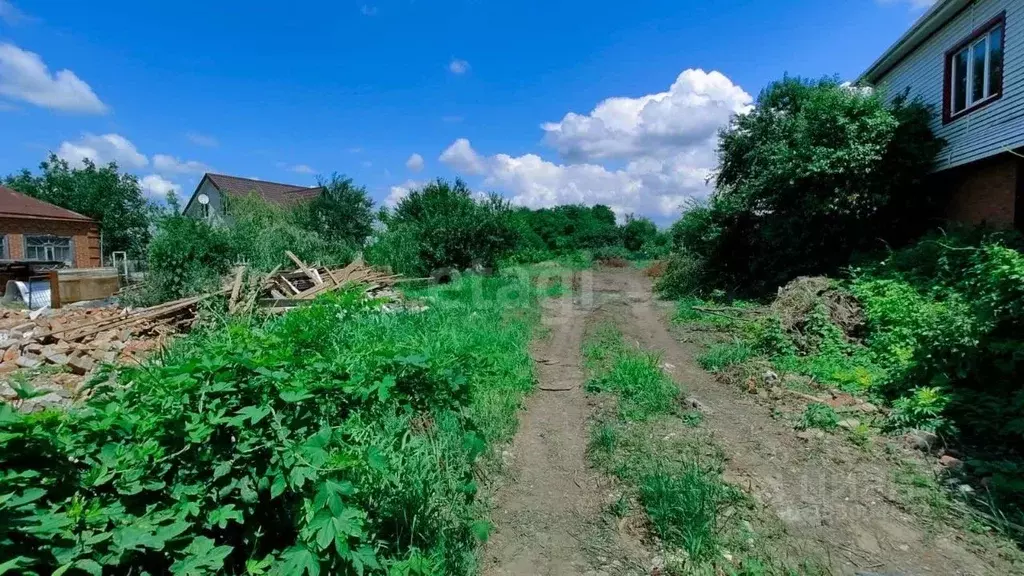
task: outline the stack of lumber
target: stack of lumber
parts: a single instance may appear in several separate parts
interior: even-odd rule
[[[266,277],[263,287],[263,293],[257,303],[269,312],[282,312],[307,302],[323,294],[344,288],[357,288],[370,295],[376,295],[400,282],[400,276],[379,271],[369,267],[360,259],[342,268],[334,269],[306,264],[291,252],[285,254],[298,266],[295,270],[288,272],[275,271]],[[248,307],[238,299],[244,270],[237,269],[230,292],[229,312],[245,312]]]

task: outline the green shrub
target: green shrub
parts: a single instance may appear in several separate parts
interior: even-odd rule
[[[294,266],[284,252],[291,251],[306,262],[332,266],[347,264],[354,255],[356,247],[343,235],[329,241],[315,230],[303,227],[308,221],[308,206],[304,205],[288,208],[271,204],[255,194],[238,198],[232,198],[228,207],[229,225],[224,229],[230,240],[233,252],[240,261],[255,269],[268,272],[276,266]]]
[[[646,218],[629,215],[621,229],[622,243],[625,249],[630,252],[638,252],[646,245],[656,241],[659,233],[657,227],[650,219]]]
[[[833,78],[811,81],[786,77],[762,91],[752,112],[738,115],[719,137],[716,192],[708,204],[692,207],[673,228],[676,249],[686,260],[686,267],[701,274],[697,280],[682,279],[683,287],[673,287],[664,279],[661,286],[670,294],[716,289],[757,296],[766,295],[796,276],[828,273],[846,265],[854,252],[877,247],[879,237],[898,243],[919,232],[942,200],[923,185],[943,142],[930,132],[931,111],[921,103],[848,88]]]
[[[469,187],[460,180],[451,183],[438,179],[407,195],[386,218],[386,229],[376,241],[382,246],[367,253],[370,263],[389,266],[397,272],[413,276],[427,276],[446,269],[464,270],[478,265],[487,268],[495,267],[499,259],[511,251],[518,238],[518,230],[512,220],[510,207],[505,202],[494,196],[482,201],[475,200]],[[400,246],[396,253],[386,249]]]
[[[160,220],[148,251],[148,264],[149,268],[143,304],[156,304],[217,288],[223,275],[227,273],[234,259],[234,253],[229,238],[223,230],[217,229],[204,222],[183,216],[169,216]]]
[[[629,250],[622,246],[605,246],[593,250],[593,258],[598,261],[603,260],[623,259],[623,260],[631,258],[633,255]]]
[[[917,387],[910,391],[909,395],[898,398],[893,402],[892,411],[889,416],[889,425],[899,431],[913,428],[934,431],[942,429],[945,423],[943,413],[950,401],[947,393],[937,387]]]
[[[806,407],[801,419],[797,424],[797,429],[810,429],[815,428],[827,431],[835,430],[838,426],[839,420],[838,415],[833,408],[825,404],[819,403],[811,403]]]
[[[66,412],[17,413],[5,405],[0,410],[0,554],[7,569],[26,574],[71,570],[76,573],[222,574],[343,574],[410,570],[433,574],[475,574],[476,544],[488,532],[474,482],[481,458],[493,443],[511,436],[522,395],[532,387],[532,363],[526,350],[535,316],[529,285],[519,286],[521,311],[498,297],[510,280],[469,278],[450,288],[433,290],[431,309],[419,314],[371,313],[360,292],[336,293],[266,323],[237,323],[198,332],[178,341],[160,359],[124,369],[111,382],[103,381],[84,405]]]

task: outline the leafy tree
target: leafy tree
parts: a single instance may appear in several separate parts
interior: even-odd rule
[[[674,232],[676,240],[688,235],[695,243],[681,247],[688,251],[686,268],[704,270],[701,282],[708,287],[750,293],[765,293],[797,275],[825,273],[845,264],[854,252],[877,247],[880,237],[890,242],[902,242],[917,234],[941,200],[925,187],[925,179],[943,142],[930,131],[931,110],[919,102],[900,97],[888,100],[882,95],[844,86],[832,78],[810,81],[786,77],[763,90],[752,112],[738,116],[720,133],[717,189],[707,210],[699,210]]]
[[[7,176],[4,180],[6,186],[28,195],[82,214],[97,221],[102,235],[104,256],[116,251],[125,251],[134,256],[142,255],[149,240],[150,207],[144,198],[136,176],[119,172],[116,162],[99,167],[86,158],[83,168],[72,168],[67,161],[52,154],[40,166],[40,174],[35,175],[26,169],[19,173]]]
[[[234,258],[230,240],[225,231],[211,226],[203,221],[180,215],[162,217],[157,223],[156,232],[149,246],[148,255],[149,269],[144,300],[146,305],[164,302],[216,288],[224,274],[228,272]]]
[[[646,244],[655,241],[658,234],[657,226],[648,218],[640,217],[629,215],[622,230],[622,234],[623,244],[626,249],[632,252],[637,252]]]
[[[373,204],[364,187],[355,185],[351,178],[346,178],[335,173],[327,180],[320,179],[319,185],[324,189],[322,194],[312,200],[303,207],[302,226],[317,233],[323,238],[332,242],[344,243],[354,249],[361,248],[372,232],[374,219]]]
[[[438,179],[418,190],[414,190],[396,206],[387,218],[387,229],[368,253],[369,259],[378,263],[390,265],[398,272],[417,275],[427,275],[443,268],[465,269],[477,265],[492,267],[501,256],[516,245],[517,235],[510,209],[506,202],[494,195],[484,200],[475,200],[468,186],[461,179],[452,183]],[[405,246],[398,253],[402,258],[394,258],[385,247],[398,245],[399,238]],[[414,249],[416,256],[415,260],[409,256]]]

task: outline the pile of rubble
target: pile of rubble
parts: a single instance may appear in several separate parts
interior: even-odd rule
[[[68,403],[93,371],[103,364],[137,361],[147,354],[164,347],[169,339],[192,328],[197,321],[197,308],[203,301],[216,297],[227,298],[227,311],[232,314],[265,313],[281,313],[308,302],[320,295],[343,288],[363,290],[370,297],[396,298],[393,288],[400,276],[372,269],[359,259],[345,267],[336,269],[307,265],[289,251],[288,256],[298,267],[290,272],[276,269],[269,274],[247,273],[245,267],[238,267],[218,291],[139,309],[113,307],[90,308],[72,306],[58,310],[45,309],[40,311],[0,309],[0,400],[14,400],[17,396],[7,381],[13,373],[20,371],[30,379],[37,389],[47,393],[42,402],[34,401],[24,408]]]

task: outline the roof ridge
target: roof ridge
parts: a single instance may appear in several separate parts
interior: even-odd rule
[[[242,177],[225,174],[206,172],[205,176],[222,177],[266,184],[270,184],[293,188],[299,190],[304,190],[318,188],[323,188],[320,185],[308,186],[297,185],[288,183]]]

